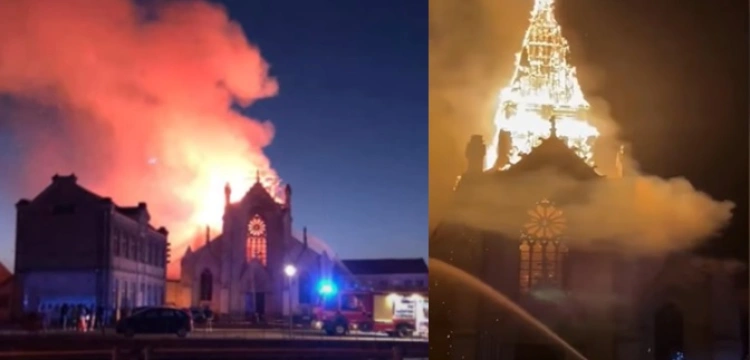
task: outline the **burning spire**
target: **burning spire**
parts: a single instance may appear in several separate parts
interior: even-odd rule
[[[560,138],[583,159],[593,166],[592,144],[599,132],[585,120],[590,105],[585,99],[577,79],[576,70],[570,63],[570,49],[554,16],[554,0],[535,0],[530,20],[530,25],[525,34],[520,52],[516,55],[515,70],[510,84],[501,91],[494,121],[496,130],[491,144],[488,148],[485,160],[485,170],[497,167],[505,169],[518,162],[523,155],[527,154],[543,140],[552,135],[550,118],[554,116],[556,120],[556,136]],[[499,152],[510,147],[507,164],[498,163]],[[501,132],[506,132],[510,139],[509,146],[499,146]]]

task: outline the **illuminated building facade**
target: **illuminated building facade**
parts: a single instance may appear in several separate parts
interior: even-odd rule
[[[536,202],[529,203],[525,221],[518,221],[518,236],[510,236],[486,229],[491,227],[466,225],[464,221],[447,218],[436,230],[430,243],[431,256],[464,270],[499,291],[543,323],[590,359],[644,359],[669,360],[682,353],[686,358],[737,359],[742,350],[739,311],[729,271],[706,264],[685,253],[674,253],[656,258],[628,256],[605,248],[576,248],[567,236],[569,225],[561,205],[580,200],[585,194],[540,194]],[[429,286],[433,301],[432,334],[441,341],[431,342],[431,359],[566,359],[562,347],[541,334],[508,310],[447,279],[435,277]],[[504,186],[520,176],[544,176],[544,170],[554,170],[582,183],[619,180],[601,177],[559,137],[553,134],[507,170],[481,170],[485,151],[480,137],[472,137],[467,150],[468,169],[455,189],[454,209],[480,208],[482,203],[503,204]],[[690,279],[685,285],[675,284],[675,279]],[[586,301],[594,293],[599,300]],[[498,214],[508,214],[505,210],[497,208]]]
[[[165,287],[165,272],[168,253],[167,229],[152,227],[146,203],[140,203],[134,207],[119,207],[109,198],[101,197],[78,184],[76,175],[64,176],[55,175],[51,184],[31,200],[23,199],[16,204],[17,214],[15,272],[20,289],[20,304],[26,311],[64,304],[82,305],[92,307],[101,306],[107,309],[124,309],[142,306],[163,304]]]
[[[617,175],[607,179],[596,171],[592,155],[592,145],[599,133],[586,119],[588,108],[569,58],[569,48],[554,17],[554,0],[536,0],[511,82],[500,94],[494,123],[496,131],[487,147],[479,135],[471,137],[466,150],[467,169],[455,186],[452,210],[430,237],[430,255],[469,273],[507,297],[590,359],[654,360],[741,358],[739,311],[728,270],[713,268],[685,253],[673,253],[658,257],[626,256],[608,246],[577,248],[571,236],[583,223],[571,224],[562,208],[586,199],[586,185],[604,181],[615,181],[624,176],[622,150],[616,160]],[[431,359],[490,359],[515,360],[570,359],[561,346],[509,310],[446,277],[431,278],[430,290],[433,301]],[[580,185],[581,192],[549,193],[541,186],[532,194],[515,194],[513,184],[521,179],[542,184],[551,180],[550,174],[574,181]],[[530,198],[525,210],[507,199]],[[500,222],[507,228],[518,229],[517,233],[495,230]],[[608,239],[599,239],[602,245],[608,245]]]
[[[291,188],[287,184],[285,202],[277,201],[261,183],[259,177],[239,202],[234,203],[230,201],[232,189],[228,185],[225,189],[225,207],[222,233],[214,238],[207,231],[204,245],[197,248],[188,248],[181,261],[180,285],[189,295],[185,296],[190,302],[181,306],[209,307],[218,314],[232,318],[249,318],[258,315],[267,318],[295,312],[306,312],[317,300],[317,282],[330,275],[332,263],[327,253],[308,244],[306,230],[300,240],[292,234],[292,199]],[[297,272],[292,277],[286,276],[284,268],[293,265]]]

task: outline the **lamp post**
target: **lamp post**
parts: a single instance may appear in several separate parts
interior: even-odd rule
[[[293,318],[292,305],[292,278],[297,274],[297,269],[294,265],[290,264],[285,266],[284,272],[288,280],[288,297],[289,325],[290,335],[292,331]]]

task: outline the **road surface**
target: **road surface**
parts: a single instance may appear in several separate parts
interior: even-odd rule
[[[84,333],[53,331],[35,334],[6,332],[0,336],[0,360],[10,359],[19,360],[60,360],[65,359],[92,360],[142,360],[201,360],[206,359],[227,360],[251,358],[255,360],[278,359],[300,360],[307,359],[334,360],[384,360],[418,358],[427,358],[428,344],[425,339],[396,339],[383,336],[345,336],[341,337],[323,336],[306,331],[298,330],[290,334],[288,330],[219,329],[212,331],[196,331],[183,340],[173,335],[144,335],[128,339],[110,332],[105,334],[100,332]]]
[[[326,341],[385,341],[408,342],[428,342],[425,337],[391,338],[383,334],[362,333],[354,332],[345,336],[328,336],[317,330],[301,329],[255,329],[219,328],[211,330],[199,328],[187,335],[187,339],[240,339],[277,340],[292,339]],[[106,329],[103,335],[100,329],[82,333],[73,331],[51,330],[35,333],[19,330],[0,330],[0,342],[5,337],[27,336],[40,337],[73,336],[100,337],[123,337],[114,333],[113,329]],[[157,335],[136,335],[136,338],[152,339],[171,338],[176,338],[176,335],[168,334],[161,334]]]

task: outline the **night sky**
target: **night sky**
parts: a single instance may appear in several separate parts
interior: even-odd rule
[[[722,6],[703,1],[672,2],[668,1],[599,1],[561,0],[560,22],[580,35],[579,48],[585,48],[585,58],[606,72],[605,83],[597,95],[606,98],[614,118],[628,119],[620,123],[623,138],[632,144],[633,154],[645,172],[664,177],[684,176],[698,189],[708,193],[717,199],[728,199],[736,204],[732,223],[720,237],[708,243],[703,250],[712,255],[727,256],[748,261],[748,164],[748,97],[748,5],[747,1],[733,0],[722,2]],[[573,42],[573,53],[577,50]]]
[[[245,110],[251,117],[271,121],[276,129],[276,136],[266,153],[281,178],[293,187],[294,227],[298,230],[306,226],[311,234],[326,241],[342,258],[423,257],[427,256],[427,30],[427,1],[382,0],[376,6],[362,7],[355,1],[238,1],[226,0],[225,4],[231,17],[241,24],[251,42],[258,45],[280,87],[278,96],[257,103]],[[7,183],[0,187],[0,221],[0,260],[12,269],[15,212],[14,204],[20,196],[11,181],[0,180]],[[10,168],[17,156],[8,150],[17,146],[6,134],[0,134],[0,169]]]
[[[427,0],[402,2],[398,0],[379,1],[377,6],[364,7],[353,1],[337,0],[307,2],[293,1],[256,1],[226,0],[229,13],[242,24],[250,39],[258,45],[280,83],[280,94],[276,97],[259,103],[247,110],[253,117],[272,120],[278,133],[267,153],[281,177],[294,188],[294,221],[297,227],[307,226],[309,231],[329,243],[342,258],[395,257],[425,257],[427,253],[427,87]]]

